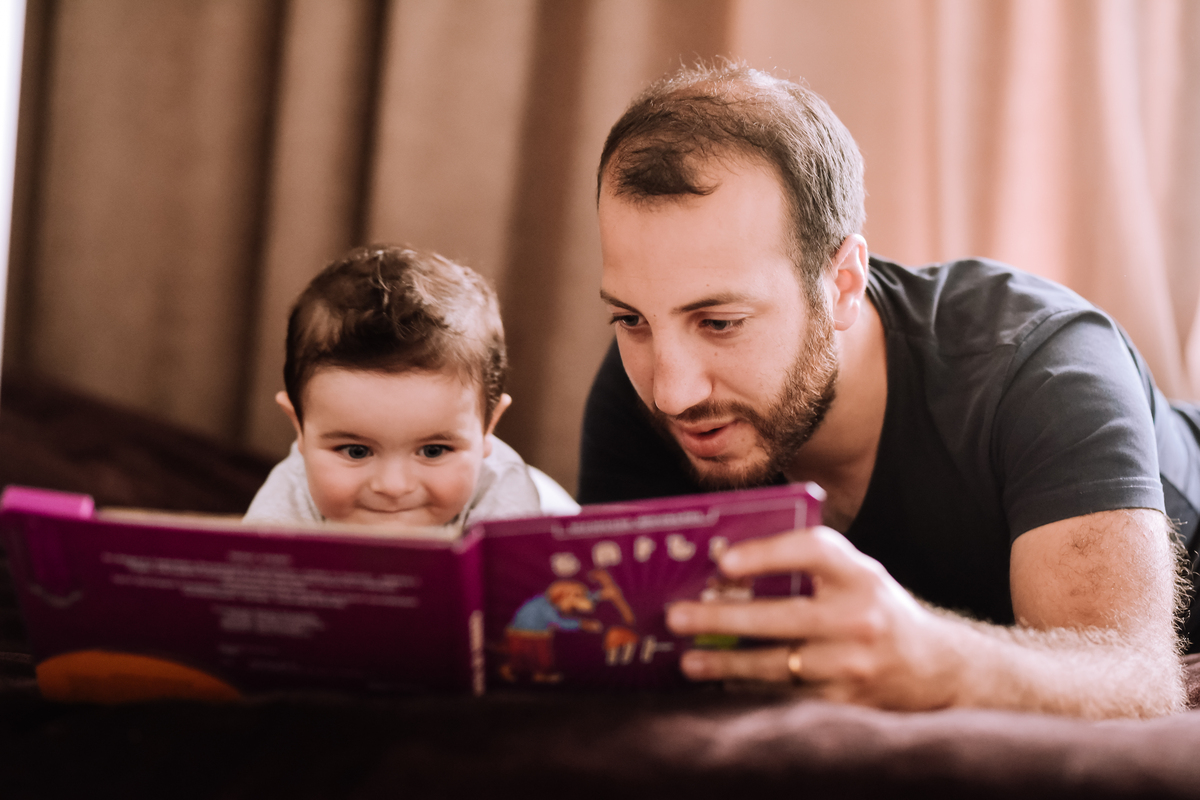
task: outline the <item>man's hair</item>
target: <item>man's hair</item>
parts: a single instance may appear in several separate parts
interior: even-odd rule
[[[320,366],[389,373],[454,370],[466,381],[478,381],[481,387],[483,420],[488,424],[503,392],[507,363],[503,329],[495,293],[478,273],[439,255],[402,246],[357,247],[329,265],[313,279],[294,304],[288,324],[284,377],[286,392],[301,422],[303,389]]]
[[[597,197],[606,179],[616,196],[640,202],[709,194],[717,188],[702,181],[702,169],[713,160],[744,158],[764,162],[777,170],[793,221],[790,246],[806,287],[810,288],[846,237],[861,230],[865,217],[862,157],[852,136],[821,97],[798,84],[728,61],[719,65],[687,68],[657,81],[636,98],[612,128],[605,143],[598,172]]]

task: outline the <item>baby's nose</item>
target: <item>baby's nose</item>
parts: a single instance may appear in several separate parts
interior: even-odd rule
[[[373,474],[371,486],[372,490],[381,494],[396,496],[405,495],[413,489],[413,480],[405,460],[396,458],[397,459],[379,459],[376,469]]]

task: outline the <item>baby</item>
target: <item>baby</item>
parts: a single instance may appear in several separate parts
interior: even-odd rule
[[[288,324],[284,387],[275,398],[297,431],[290,455],[274,468],[247,510],[244,522],[330,521],[415,526],[466,525],[482,519],[576,513],[580,507],[549,477],[524,463],[518,454],[491,433],[512,399],[502,391],[507,365],[503,330],[495,294],[477,273],[440,256],[401,247],[375,246],[353,250],[316,276],[295,303]]]

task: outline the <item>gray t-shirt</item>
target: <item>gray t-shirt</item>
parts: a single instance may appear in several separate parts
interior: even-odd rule
[[[1166,402],[1126,335],[1112,319],[1067,288],[994,262],[969,260],[912,270],[872,257],[867,294],[882,319],[887,349],[887,406],[875,467],[862,507],[845,535],[863,552],[879,560],[900,583],[925,600],[999,623],[1013,622],[1008,582],[1011,541],[1033,527],[1097,511],[1140,507],[1160,509],[1186,522],[1180,538],[1191,542],[1200,495],[1200,449],[1186,420]],[[614,346],[599,371],[584,415],[579,498],[585,503],[698,492],[677,445],[656,434],[626,376]]]
[[[452,524],[464,528],[483,520],[548,515],[562,515],[578,513],[579,507],[565,490],[543,473],[526,464],[512,448],[496,437],[491,436],[492,452],[483,461],[475,490],[469,502]],[[316,506],[309,490],[304,460],[294,442],[289,455],[275,466],[251,503],[242,521],[249,523],[325,522]]]

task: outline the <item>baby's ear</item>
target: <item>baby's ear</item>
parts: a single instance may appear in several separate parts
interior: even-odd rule
[[[501,416],[512,404],[512,399],[509,394],[503,393],[499,398],[484,432],[484,441],[483,454],[485,458],[491,455],[492,447],[491,442],[488,437],[492,435]]]
[[[302,437],[303,433],[301,424],[294,407],[290,399],[285,391],[279,391],[275,397],[275,401],[281,408],[291,422],[296,432],[298,442]]]

